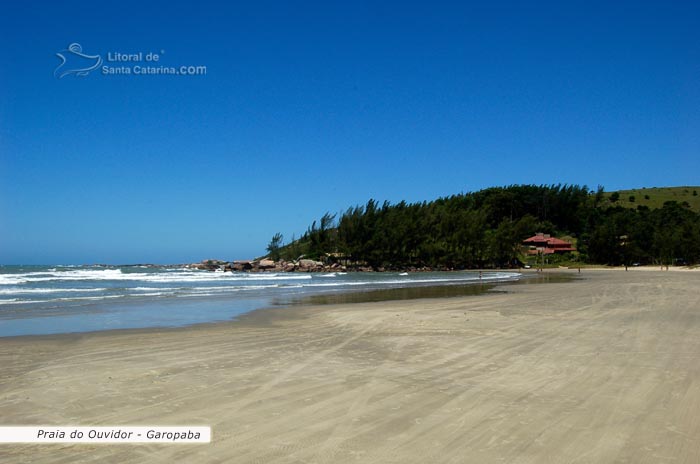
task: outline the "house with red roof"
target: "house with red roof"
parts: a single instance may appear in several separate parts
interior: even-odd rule
[[[528,247],[527,254],[532,255],[536,255],[541,253],[545,255],[575,251],[575,247],[570,243],[564,240],[555,237],[551,237],[550,234],[539,233],[523,241],[524,246]]]

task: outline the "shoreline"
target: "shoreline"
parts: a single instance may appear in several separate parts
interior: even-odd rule
[[[418,300],[436,300],[456,298],[471,298],[494,290],[498,287],[525,284],[545,284],[575,279],[578,274],[562,269],[550,269],[543,273],[533,270],[520,270],[521,277],[514,280],[491,281],[462,284],[421,285],[382,289],[362,289],[326,294],[314,294],[284,298],[278,302],[273,297],[268,304],[245,311],[230,318],[180,325],[160,325],[137,327],[90,330],[41,334],[0,335],[0,342],[4,339],[15,339],[24,337],[39,338],[68,337],[103,333],[136,333],[147,334],[152,331],[171,330],[182,330],[190,328],[205,327],[220,324],[237,324],[248,316],[256,314],[261,311],[270,311],[277,310],[286,311],[302,309],[310,307],[323,307],[369,303],[396,302]],[[211,301],[219,303],[227,301],[223,296]],[[168,305],[177,305],[177,300],[168,301]],[[203,298],[198,303],[206,304],[208,300]],[[490,272],[505,272],[504,269]],[[375,299],[374,295],[381,295]],[[408,292],[408,296],[402,295]]]
[[[0,337],[11,336],[90,332],[94,331],[165,327],[183,327],[204,323],[230,321],[243,314],[260,308],[338,302],[396,300],[434,296],[451,296],[477,293],[482,286],[522,278],[521,273],[485,272],[482,280],[475,272],[460,273],[433,273],[411,277],[392,273],[383,277],[373,273],[352,276],[322,275],[318,277],[305,276],[300,284],[297,277],[275,275],[269,280],[253,281],[249,284],[242,278],[220,276],[193,288],[188,282],[189,276],[182,277],[182,281],[167,282],[162,290],[159,274],[151,285],[148,275],[141,277],[133,291],[127,285],[116,294],[110,293],[110,286],[120,281],[93,280],[96,293],[87,289],[74,301],[64,298],[42,301],[19,302],[4,306],[0,321]],[[154,296],[138,294],[139,290],[157,291]],[[60,297],[61,289],[58,285],[56,291]],[[21,278],[33,279],[32,274]],[[173,276],[165,274],[168,280]]]
[[[498,291],[476,296],[266,309],[249,313],[237,321],[169,329],[143,329],[0,339],[0,414],[5,425],[211,425],[213,440],[210,445],[0,445],[0,461],[50,463],[62,461],[120,463],[189,461],[286,462],[462,462],[466,458],[474,462],[621,462],[695,462],[700,456],[695,437],[700,434],[700,374],[695,363],[700,354],[700,291],[696,273],[617,271],[582,273],[580,281],[542,285],[497,285]]]
[[[472,292],[475,287],[488,287],[485,292],[493,290],[497,287],[536,283],[551,283],[549,282],[532,282],[533,278],[548,280],[560,276],[568,276],[573,279],[584,278],[587,271],[604,272],[625,272],[624,266],[592,266],[582,267],[580,273],[577,268],[570,267],[546,268],[542,271],[521,268],[517,271],[523,276],[517,280],[480,283],[472,283],[461,285],[444,284],[440,285],[410,286],[384,290],[374,289],[365,289],[354,291],[345,291],[330,295],[316,294],[299,297],[288,297],[285,302],[262,305],[233,316],[229,319],[219,319],[210,321],[168,326],[164,325],[65,332],[40,334],[0,335],[0,342],[4,339],[15,339],[25,337],[39,339],[39,338],[70,337],[92,334],[107,333],[136,333],[147,334],[152,331],[170,331],[224,324],[238,324],[245,317],[261,311],[284,310],[295,310],[313,306],[332,306],[379,302],[397,302],[410,300],[473,297],[482,293],[478,291]],[[362,296],[377,292],[407,290],[424,291],[447,289],[453,287],[467,288],[464,295],[430,296],[414,296],[406,298],[394,297],[363,301]],[[627,272],[700,272],[700,267],[673,267],[662,270],[654,266],[630,266]],[[484,269],[483,272],[513,272],[508,269]],[[343,300],[346,296],[348,301],[322,302],[325,298]],[[223,296],[212,300],[218,303],[226,300]],[[167,303],[177,305],[178,301],[174,300]],[[206,299],[202,298],[200,303],[206,303]],[[460,271],[442,271],[446,272],[462,272]],[[359,297],[356,301],[354,295]]]

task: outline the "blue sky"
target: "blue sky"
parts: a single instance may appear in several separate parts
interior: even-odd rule
[[[609,189],[700,184],[700,6],[694,2],[421,2],[341,2],[252,2],[224,5],[199,1],[186,5],[144,2],[69,2],[5,6],[0,19],[0,35],[6,45],[0,71],[0,263],[187,262],[212,257],[230,259],[260,256],[273,233],[299,234],[326,211],[337,212],[370,199],[420,201],[486,187],[518,183],[574,183]],[[201,76],[107,76],[96,70],[85,76],[54,77],[59,51],[79,42],[85,54],[106,57],[108,52],[160,54],[160,66],[205,65],[208,73]]]

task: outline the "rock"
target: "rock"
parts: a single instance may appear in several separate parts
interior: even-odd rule
[[[252,269],[253,267],[251,261],[234,261],[231,267],[232,267],[233,270],[242,272],[243,271],[248,271]]]
[[[336,262],[325,264],[323,262],[310,259],[301,259],[295,262],[290,262],[283,260],[276,261],[266,258],[254,261],[246,260],[238,260],[230,262],[226,261],[210,259],[197,263],[187,265],[187,267],[197,269],[213,271],[236,272],[250,272],[254,273],[261,272],[346,272],[349,268]],[[359,268],[352,267],[352,270],[373,271],[371,267],[364,266]]]
[[[298,263],[300,268],[307,270],[310,270],[323,267],[323,263],[318,261],[316,261],[309,259],[301,259]]]
[[[224,269],[229,263],[225,261],[212,259],[208,259],[198,263],[193,264],[190,266],[196,269],[213,271],[219,269]]]

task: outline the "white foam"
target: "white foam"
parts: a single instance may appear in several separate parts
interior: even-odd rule
[[[128,295],[101,295],[103,296],[87,297],[72,297],[56,298],[50,301],[65,301],[88,300],[98,300],[107,299],[122,298]]]
[[[86,288],[82,289],[74,288],[0,288],[0,295],[29,294],[43,294],[58,293],[89,292],[96,292],[107,291],[107,288]]]
[[[305,274],[271,273],[250,274],[244,273],[214,273],[207,271],[180,269],[175,272],[123,272],[119,269],[73,269],[67,270],[0,275],[0,285],[0,295],[9,297],[0,300],[0,304],[50,303],[63,301],[100,300],[128,297],[156,297],[161,296],[182,297],[211,296],[272,289],[312,289],[332,291],[348,288],[367,287],[386,288],[419,285],[462,284],[511,280],[521,277],[521,273],[509,272],[483,272],[480,278],[477,272],[429,274],[375,274],[368,275],[354,274],[346,279],[335,279],[343,273]],[[50,288],[51,284],[43,285],[39,288],[23,288],[22,283],[71,280],[84,281],[81,285],[96,285],[91,288],[76,288],[78,284],[65,288]],[[128,283],[105,286],[104,281],[130,281],[144,284],[132,287]],[[72,297],[66,293],[90,293],[93,295],[76,295]],[[37,297],[31,300],[27,299],[30,295]]]
[[[128,295],[103,295],[105,296],[85,297],[73,297],[53,298],[49,300],[29,300],[17,299],[17,298],[9,300],[0,300],[0,304],[23,304],[44,303],[48,303],[62,301],[62,302],[71,301],[93,300],[94,301],[106,299],[123,298]]]
[[[201,282],[227,280],[232,281],[279,280],[303,280],[312,279],[311,275],[294,275],[273,273],[269,274],[251,274],[220,272],[198,271],[191,270],[167,273],[156,272],[150,273],[133,272],[124,273],[119,269],[103,269],[101,270],[86,270],[52,271],[11,274],[0,274],[0,285],[17,285],[27,283],[58,281],[99,281],[103,280],[114,281],[176,282]]]

